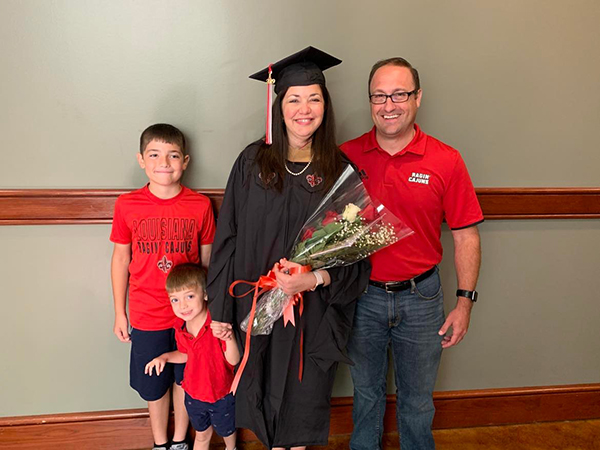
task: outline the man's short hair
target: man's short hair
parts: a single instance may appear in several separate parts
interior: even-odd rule
[[[144,151],[149,143],[153,140],[179,146],[181,152],[185,155],[187,155],[186,142],[184,135],[179,129],[169,124],[159,123],[150,126],[143,131],[140,138],[140,152],[142,155]]]
[[[166,289],[168,293],[178,292],[183,290],[192,289],[200,289],[204,292],[206,289],[206,272],[200,265],[192,263],[183,263],[172,268],[166,280]]]
[[[420,90],[420,82],[419,75],[417,69],[412,66],[408,61],[403,58],[399,57],[393,57],[383,60],[381,60],[374,64],[371,70],[368,81],[368,91],[371,95],[370,88],[370,84],[375,73],[379,69],[384,66],[391,65],[401,67],[405,67],[409,69],[412,75],[415,86],[415,90]]]

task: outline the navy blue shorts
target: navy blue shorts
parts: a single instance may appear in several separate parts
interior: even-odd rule
[[[130,386],[146,401],[156,401],[163,397],[174,382],[181,386],[185,364],[174,364],[168,363],[160,375],[156,376],[155,372],[150,376],[144,373],[145,367],[151,360],[160,355],[177,349],[174,334],[174,329],[170,329],[157,331],[144,331],[133,328],[130,333],[131,341],[130,368]]]
[[[194,429],[199,432],[205,431],[208,427],[212,425],[217,434],[222,437],[228,437],[236,431],[235,422],[235,398],[231,393],[213,403],[202,402],[193,398],[186,393],[185,396],[185,404],[189,417],[191,423]]]

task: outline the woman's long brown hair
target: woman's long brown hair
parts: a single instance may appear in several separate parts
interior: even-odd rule
[[[342,171],[342,157],[341,152],[336,142],[334,113],[330,96],[325,86],[320,85],[325,105],[323,121],[312,137],[312,153],[313,157],[312,164],[317,174],[323,178],[323,189],[327,190],[331,187]],[[273,126],[272,137],[273,142],[270,146],[263,142],[257,154],[256,163],[260,170],[260,177],[268,188],[272,187],[281,192],[283,188],[283,182],[286,174],[284,166],[287,157],[288,147],[288,139],[282,111],[282,102],[288,89],[279,94],[273,106]],[[273,174],[278,175],[273,178]]]

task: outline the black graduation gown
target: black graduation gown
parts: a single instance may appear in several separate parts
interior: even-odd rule
[[[304,294],[304,311],[301,320],[295,307],[296,326],[283,327],[282,319],[277,321],[270,336],[252,336],[250,355],[236,394],[236,427],[251,429],[267,447],[280,446],[326,445],[328,440],[331,394],[338,361],[351,363],[344,352],[352,324],[357,297],[366,289],[371,267],[366,260],[348,267],[329,269],[332,284]],[[252,294],[236,300],[228,294],[229,285],[236,280],[256,281],[270,269],[280,258],[289,256],[295,238],[324,195],[321,185],[310,186],[307,177],[315,174],[310,166],[301,176],[286,175],[282,192],[265,188],[258,175],[258,169],[253,163],[261,141],[249,145],[237,159],[231,172],[218,219],[208,276],[209,311],[213,320],[233,323],[238,342],[243,350],[246,335],[237,327],[251,310]],[[304,370],[302,382],[298,380],[300,347],[300,326],[304,331]],[[287,163],[293,172],[300,171],[306,163]],[[239,294],[250,288],[244,285],[236,287],[235,293]]]

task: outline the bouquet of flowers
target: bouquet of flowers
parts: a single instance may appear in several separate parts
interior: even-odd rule
[[[412,231],[386,208],[371,199],[358,175],[351,167],[347,167],[313,213],[299,233],[295,241],[289,260],[314,269],[324,269],[353,264],[413,233]],[[289,296],[279,288],[275,288],[262,295],[257,303],[250,335],[263,335],[270,334],[274,324],[283,314],[293,300],[293,296]],[[251,313],[244,320],[240,326],[243,331],[247,331]]]

